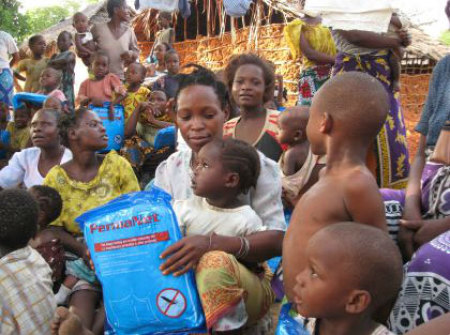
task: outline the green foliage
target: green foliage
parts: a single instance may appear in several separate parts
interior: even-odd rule
[[[16,0],[0,0],[0,20],[1,24],[0,29],[9,33],[16,39],[19,43],[31,33],[30,27],[28,23],[28,17],[24,15],[19,12],[20,2]]]
[[[30,28],[33,33],[37,33],[56,24],[70,15],[69,8],[60,6],[49,6],[47,7],[41,7],[29,10],[26,14],[28,22],[29,22]]]

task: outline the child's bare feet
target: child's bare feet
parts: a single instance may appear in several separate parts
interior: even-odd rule
[[[80,318],[74,313],[72,307],[70,310],[64,307],[58,307],[55,312],[51,327],[51,335],[93,335],[93,333],[83,327]]]

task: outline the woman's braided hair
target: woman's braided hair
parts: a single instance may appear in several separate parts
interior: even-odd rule
[[[176,95],[176,101],[179,95],[182,90],[190,86],[199,85],[207,86],[212,88],[216,94],[221,105],[223,111],[230,103],[228,91],[225,85],[216,78],[215,74],[211,71],[199,65],[195,64],[188,64],[183,67],[183,70],[191,68],[195,69],[191,73],[187,74],[181,73],[176,76],[179,83],[179,88]]]
[[[64,113],[59,120],[58,126],[61,139],[61,143],[66,147],[69,148],[69,143],[68,134],[69,130],[75,127],[79,124],[79,120],[90,110],[84,107],[80,107],[72,113],[68,114]]]

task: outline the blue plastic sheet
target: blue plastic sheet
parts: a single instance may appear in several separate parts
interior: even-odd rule
[[[179,277],[171,275],[163,276],[159,268],[163,261],[158,257],[164,250],[182,237],[177,222],[175,214],[170,204],[170,195],[155,186],[150,191],[136,192],[119,197],[105,205],[87,212],[76,219],[84,234],[96,271],[97,276],[102,285],[107,319],[113,330],[107,333],[120,335],[137,334],[154,334],[197,333],[205,331],[205,320],[196,287],[193,271]]]
[[[123,145],[124,139],[124,127],[125,129],[124,110],[121,105],[114,105],[114,120],[110,121],[108,117],[109,105],[106,101],[102,107],[90,105],[89,109],[93,110],[101,119],[105,128],[108,139],[108,147],[100,152],[109,152],[110,150],[114,150],[119,151]]]

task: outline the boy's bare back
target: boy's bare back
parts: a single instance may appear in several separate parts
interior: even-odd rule
[[[352,221],[374,226],[387,231],[383,202],[374,177],[366,167],[365,160],[368,148],[383,124],[389,107],[386,94],[381,84],[373,82],[368,75],[354,73],[343,74],[331,80],[319,91],[314,99],[307,131],[313,153],[318,155],[327,154],[327,165],[320,173],[319,181],[304,194],[296,206],[283,242],[283,258],[284,286],[288,299],[292,302],[295,277],[306,267],[305,250],[309,239],[319,230],[331,224],[344,221]],[[345,97],[346,92],[352,92],[350,97]],[[361,112],[365,107],[367,114]]]

